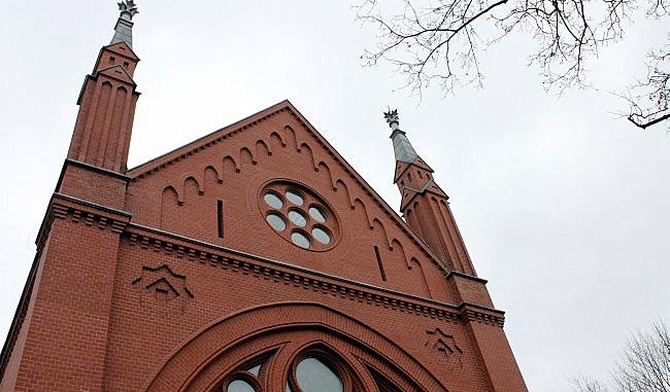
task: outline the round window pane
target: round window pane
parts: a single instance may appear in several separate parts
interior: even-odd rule
[[[326,214],[321,208],[313,206],[309,208],[309,215],[314,219],[319,222],[324,223],[326,220]]]
[[[293,223],[298,226],[303,227],[307,224],[307,219],[303,213],[297,210],[293,210],[289,211],[288,216],[292,223]]]
[[[243,380],[238,379],[233,381],[229,384],[227,388],[227,392],[256,392],[255,388],[250,384],[247,382]]]
[[[310,245],[310,241],[308,237],[302,233],[296,231],[291,234],[291,239],[294,244],[302,248],[309,249]]]
[[[340,378],[332,369],[316,358],[310,357],[300,361],[296,368],[296,375],[297,381],[303,392],[343,392],[343,384]]]
[[[264,196],[264,201],[271,207],[276,209],[280,209],[283,207],[283,203],[279,196],[273,193],[266,193]]]
[[[286,223],[282,217],[276,214],[272,213],[267,215],[266,219],[267,221],[273,229],[279,232],[280,232],[286,229]]]
[[[304,203],[304,200],[302,196],[296,191],[292,190],[288,190],[285,194],[287,199],[292,203],[295,205],[300,206]]]
[[[316,227],[312,229],[312,236],[319,242],[325,245],[329,244],[331,242],[331,238],[329,234],[323,229],[319,227]]]

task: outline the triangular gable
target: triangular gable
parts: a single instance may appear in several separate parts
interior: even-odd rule
[[[101,48],[98,58],[99,61],[101,55],[103,51],[107,50],[112,52],[118,55],[134,61],[140,61],[140,59],[128,44],[124,42],[121,42],[113,44]]]
[[[415,166],[433,174],[434,170],[419,157],[418,157],[411,163],[409,163],[400,161],[396,161],[396,166],[395,170],[394,183],[396,183],[400,178],[411,166]]]
[[[136,84],[125,68],[119,64],[103,69],[102,69],[97,72],[96,77],[99,75],[104,75],[133,85],[137,85]]]
[[[297,111],[287,99],[257,113],[195,140],[194,141],[176,149],[137,166],[129,170],[126,175],[132,178],[140,178],[161,168],[183,159],[199,151],[210,147],[237,133],[241,132],[258,122],[271,117],[280,112],[288,110],[298,113]]]
[[[441,261],[393,210],[288,101],[284,101],[130,170],[126,174],[131,179],[129,206],[136,223],[207,242],[329,273],[339,274],[343,277],[447,301],[446,287],[438,289],[447,270]],[[261,188],[276,183],[280,187],[303,187],[308,200],[324,199],[324,207],[339,218],[342,228],[330,228],[335,245],[308,252],[287,241],[278,241],[265,221],[258,214],[266,214]],[[217,218],[216,205],[224,216]]]

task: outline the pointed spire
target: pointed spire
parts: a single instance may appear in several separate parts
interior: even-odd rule
[[[118,4],[120,12],[120,16],[115,27],[115,33],[109,45],[124,42],[132,49],[132,29],[133,25],[132,18],[139,12],[134,0],[124,0]]]
[[[433,170],[420,158],[399,126],[398,110],[390,110],[383,114],[392,131],[391,137],[394,147],[396,162],[394,180],[401,194],[401,201],[400,210],[409,226],[436,254],[447,266],[452,271],[472,276],[476,276],[474,269],[450,209],[447,194],[437,185],[432,176]]]
[[[86,77],[77,103],[80,107],[68,155],[69,160],[122,174],[126,172],[127,160],[136,104],[140,94],[136,89],[136,84],[132,78],[139,59],[130,47],[132,39],[131,29],[133,24],[131,19],[138,12],[134,0],[125,0],[118,4],[121,14],[118,20],[114,37],[110,45],[105,46],[101,49],[92,73]]]
[[[391,111],[389,107],[389,111],[384,113],[384,117],[392,130],[391,138],[393,143],[396,161],[411,163],[418,157],[418,155],[407,138],[405,132],[399,129],[399,117],[397,108]]]

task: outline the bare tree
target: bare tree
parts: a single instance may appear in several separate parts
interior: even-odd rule
[[[608,392],[608,388],[603,384],[599,381],[592,378],[586,377],[580,377],[575,379],[571,380],[572,383],[575,387],[575,392]]]
[[[652,331],[648,333],[638,332],[632,336],[625,346],[622,354],[611,372],[613,389],[608,388],[600,381],[586,377],[580,377],[572,380],[576,392],[606,392],[610,390],[617,392],[670,392],[670,335],[665,324],[661,322],[652,324]]]
[[[540,66],[545,88],[560,92],[567,87],[585,86],[585,60],[597,56],[599,48],[621,39],[632,12],[643,0],[386,0],[361,0],[356,7],[358,20],[378,28],[377,47],[364,52],[363,58],[366,65],[372,66],[386,60],[407,78],[405,87],[420,95],[423,89],[435,84],[445,93],[452,93],[457,85],[482,85],[483,75],[480,60],[482,50],[515,32],[530,34],[538,43],[538,47],[530,57],[531,62]],[[651,54],[649,60],[650,73],[645,81],[637,84],[624,95],[631,104],[630,121],[643,128],[669,118],[668,105],[669,98],[670,47],[664,47]],[[647,0],[647,17],[657,19],[670,15],[670,0]]]
[[[632,87],[625,96],[630,106],[630,113],[627,118],[637,126],[643,129],[663,121],[670,119],[670,44],[658,51],[649,54],[647,63],[648,67],[647,79]]]

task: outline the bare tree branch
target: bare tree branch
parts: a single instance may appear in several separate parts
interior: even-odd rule
[[[639,331],[632,336],[626,344],[620,358],[612,371],[613,386],[612,391],[619,392],[670,392],[670,335],[665,324],[661,321],[652,324],[652,331],[647,333]],[[606,392],[610,390],[600,381],[586,377],[579,377],[571,381],[575,388],[575,392]]]
[[[608,392],[608,388],[603,384],[599,381],[589,377],[582,376],[569,381],[575,386],[575,392]]]
[[[532,35],[538,46],[530,56],[531,63],[539,66],[545,88],[560,93],[566,88],[587,86],[587,62],[597,56],[601,48],[622,38],[633,10],[639,6],[640,0],[390,0],[382,2],[375,0],[361,0],[360,4],[354,7],[361,22],[375,27],[378,32],[376,49],[366,51],[362,57],[366,65],[373,66],[382,61],[388,62],[401,74],[405,76],[405,87],[420,95],[423,89],[435,82],[444,93],[453,93],[456,87],[462,85],[482,86],[484,77],[479,59],[482,51],[517,31]],[[632,110],[627,116],[631,122],[642,128],[667,120],[669,94],[668,76],[670,72],[668,47],[649,55],[649,73],[647,79],[633,86],[631,94],[626,94]],[[670,0],[648,0],[647,17],[659,19],[670,15]]]

